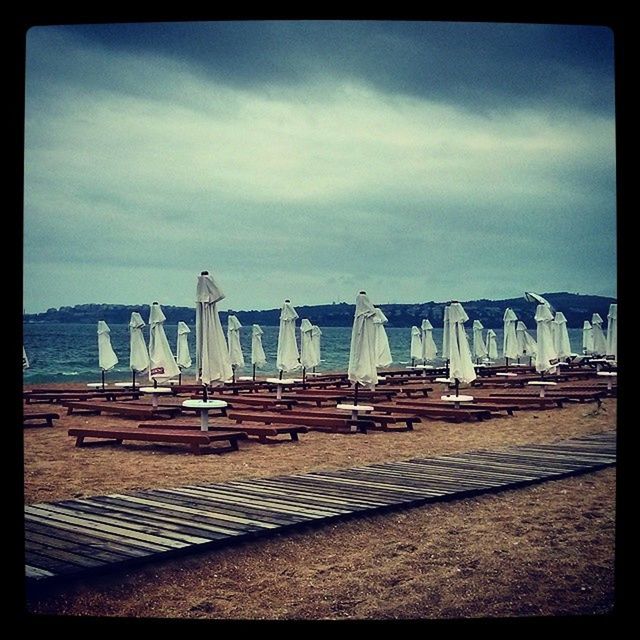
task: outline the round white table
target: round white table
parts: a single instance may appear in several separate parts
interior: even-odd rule
[[[251,376],[240,376],[236,379],[239,381],[252,381],[255,379]]]
[[[106,384],[105,382],[104,386],[102,382],[93,382],[91,383],[87,383],[86,385],[87,387],[96,388],[105,388],[110,385]]]
[[[369,405],[365,405],[345,404],[341,403],[336,406],[337,409],[342,410],[351,411],[351,420],[358,420],[358,412],[370,412],[374,410],[374,407]],[[356,432],[358,428],[354,425],[351,425],[350,432]]]
[[[506,372],[496,372],[495,376],[510,377],[517,377],[517,375],[516,373]]]
[[[138,390],[144,393],[152,395],[152,405],[154,409],[158,407],[158,396],[164,394],[171,394],[172,392],[170,388],[164,387],[142,387]]]
[[[545,388],[548,386],[554,386],[558,383],[551,381],[544,381],[538,380],[540,381],[528,381],[527,384],[532,386],[536,386],[540,387],[540,397],[543,398],[545,397]]]
[[[456,409],[460,408],[460,403],[472,402],[475,398],[473,396],[465,395],[458,395],[450,394],[441,396],[441,400],[447,402],[452,402]]]
[[[282,386],[287,385],[291,385],[298,381],[294,379],[282,378],[267,378],[266,382],[277,385],[277,392],[276,396],[279,401],[282,397]]]
[[[422,375],[426,377],[427,373],[427,370],[432,370],[434,367],[431,365],[427,365],[423,364],[421,365],[416,365],[415,368],[416,369],[422,370]]]
[[[617,372],[605,371],[598,371],[597,374],[599,376],[608,378],[607,379],[607,390],[610,392],[612,389],[613,378],[617,377]]]
[[[212,400],[189,399],[182,402],[182,407],[199,410],[200,414],[201,431],[208,431],[209,422],[208,421],[209,411],[213,409],[220,409],[225,408],[229,405],[225,401],[212,399]]]

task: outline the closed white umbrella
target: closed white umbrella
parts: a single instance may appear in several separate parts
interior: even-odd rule
[[[317,367],[320,365],[321,359],[321,340],[322,332],[318,325],[313,325],[312,330],[312,341],[316,356]],[[314,370],[315,372],[315,365]]]
[[[421,360],[422,356],[422,346],[421,333],[420,329],[416,326],[412,326],[411,330],[410,355],[412,364],[413,366],[416,360]]]
[[[583,324],[582,340],[583,354],[592,354],[594,351],[594,346],[593,329],[591,323],[586,319]]]
[[[608,316],[608,323],[606,341],[607,345],[606,354],[612,356],[617,359],[617,304],[613,302],[610,306]]]
[[[433,338],[433,326],[429,320],[425,318],[421,323],[421,333],[422,349],[421,358],[423,362],[432,361],[437,357],[437,347]]]
[[[142,373],[148,369],[150,361],[147,347],[144,336],[143,329],[146,325],[140,313],[136,312],[132,312],[129,323],[130,343],[130,368],[132,372],[132,386],[135,386],[135,381],[136,373]]]
[[[180,369],[189,369],[192,365],[192,361],[189,347],[188,336],[191,331],[186,323],[182,321],[178,321],[177,340],[176,361]]]
[[[380,308],[375,308],[375,315],[373,319],[376,335],[376,361],[377,367],[386,367],[393,363],[387,334],[384,326],[389,321]]]
[[[375,308],[364,291],[360,291],[356,298],[354,321],[352,329],[348,370],[348,379],[354,384],[355,392],[355,403],[357,406],[357,396],[358,384],[374,389],[378,377],[376,363],[377,359],[376,346],[376,330],[373,320],[375,316]]]
[[[486,342],[488,355],[489,360],[495,360],[498,358],[497,339],[496,332],[492,329],[488,329],[487,332]]]
[[[567,320],[562,312],[556,312],[554,319],[555,330],[554,331],[554,345],[558,359],[564,359],[571,356],[572,352],[567,327]]]
[[[516,325],[516,332],[518,348],[518,357],[523,356],[531,358],[536,354],[536,343],[532,336],[528,333],[527,328],[524,322],[519,320]]]
[[[30,367],[30,365],[24,346],[23,347],[23,359],[22,363],[23,367],[23,370]]]
[[[300,332],[300,363],[303,369],[303,389],[306,383],[306,370],[311,369],[317,365],[316,352],[313,342],[313,326],[309,320],[305,318],[301,321]]]
[[[253,369],[253,378],[255,381],[255,373],[256,367],[263,367],[266,363],[266,357],[262,343],[262,336],[264,332],[259,325],[253,323],[252,328],[251,357],[251,361]]]
[[[450,306],[446,305],[443,311],[443,329],[442,348],[441,357],[448,362],[450,356],[449,353],[449,335],[450,331],[449,322],[449,307]]]
[[[299,316],[295,309],[287,298],[285,301],[281,310],[278,339],[276,362],[276,366],[280,373],[281,378],[284,371],[292,371],[300,368],[299,352],[296,340],[295,329],[295,324],[296,320]]]
[[[555,365],[557,357],[553,342],[553,337],[551,331],[551,327],[554,317],[549,306],[542,304],[538,304],[534,318],[537,324],[536,370],[543,374],[546,372],[555,370]]]
[[[244,367],[245,363],[240,341],[240,330],[242,326],[241,324],[235,315],[228,315],[228,327],[227,336],[229,353],[229,357],[232,369],[232,379],[235,383],[235,373],[236,369]]]
[[[458,395],[458,388],[459,382],[468,383],[476,379],[475,367],[474,367],[466,333],[464,329],[464,323],[469,319],[460,302],[453,301],[449,307],[449,328],[450,332],[449,339],[449,378],[453,378],[456,382],[456,395]]]
[[[537,305],[542,304],[546,306],[550,309],[552,314],[554,314],[555,310],[549,301],[540,295],[536,293],[532,292],[525,292],[524,296],[527,301],[535,303]]]
[[[598,356],[606,355],[607,347],[606,339],[602,327],[603,320],[598,313],[593,313],[591,322],[593,331],[594,347],[594,351]]]
[[[514,360],[518,359],[518,348],[516,330],[517,317],[515,313],[511,308],[506,308],[503,318],[503,356],[505,359],[507,367],[509,363],[509,359]]]
[[[170,379],[179,375],[180,371],[174,357],[168,342],[164,329],[164,323],[166,318],[158,302],[153,302],[150,309],[149,326],[150,324],[149,357],[150,361],[149,370],[149,379],[154,381],[154,387],[158,378]]]
[[[478,363],[488,355],[488,350],[483,337],[483,326],[481,321],[475,319],[472,326],[473,332],[473,354],[476,358]]]
[[[217,309],[217,303],[226,297],[207,270],[203,271],[198,278],[196,294],[196,358],[197,378],[206,386],[212,383],[221,384],[232,379],[233,373],[230,361],[227,345]]]
[[[105,321],[99,321],[97,330],[98,338],[98,354],[99,366],[101,370],[102,385],[103,389],[105,385],[105,372],[113,368],[118,363],[118,359],[112,347],[110,337],[110,330]]]

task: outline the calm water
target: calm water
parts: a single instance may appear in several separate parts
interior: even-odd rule
[[[25,323],[24,328],[24,346],[31,366],[23,372],[24,383],[59,382],[87,382],[100,380],[98,361],[97,326],[92,324]],[[322,362],[316,371],[347,370],[351,332],[351,327],[328,327],[322,328],[321,345]],[[111,324],[111,342],[119,361],[115,368],[105,374],[107,382],[130,380],[129,357],[129,335],[128,324]],[[386,328],[394,362],[392,366],[410,365],[410,328]],[[278,327],[263,326],[262,342],[267,358],[267,366],[257,371],[259,375],[276,373],[275,367]],[[237,374],[251,374],[251,326],[241,328],[241,342],[246,364],[244,371]],[[183,381],[192,383],[195,378],[195,327],[190,327],[189,341],[191,357],[194,363],[192,367],[183,371]],[[582,344],[582,329],[570,329],[569,334],[573,351],[580,352]],[[177,340],[177,325],[165,325],[165,330],[169,343],[175,351]],[[442,328],[434,328],[432,333],[439,351],[442,344]],[[500,352],[503,338],[501,329],[496,329],[498,348]],[[148,343],[149,330],[146,326],[145,336]],[[528,329],[535,339],[535,330]]]

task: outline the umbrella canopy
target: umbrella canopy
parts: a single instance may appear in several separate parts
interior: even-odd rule
[[[30,367],[29,361],[24,347],[24,346],[23,347],[23,370]]]
[[[321,341],[322,331],[317,325],[313,325],[312,330],[312,342],[314,349],[316,353],[316,362],[319,363],[315,366],[319,366],[321,359]]]
[[[583,324],[582,340],[583,354],[589,354],[593,353],[594,349],[594,345],[593,330],[591,323],[586,319]]]
[[[445,306],[443,312],[443,329],[442,348],[441,357],[446,360],[450,359],[449,350],[449,335],[450,331],[449,324],[449,306]]]
[[[487,331],[486,343],[489,360],[494,360],[498,358],[497,341],[496,333],[492,328]]]
[[[118,363],[118,359],[112,347],[110,337],[110,330],[105,321],[99,321],[97,330],[98,338],[98,354],[99,366],[102,371],[107,371],[113,368]]]
[[[449,344],[449,377],[460,381],[466,383],[473,381],[476,377],[475,369],[473,363],[467,337],[464,328],[464,323],[469,319],[460,302],[452,302],[449,308],[449,328],[450,332],[448,344]]]
[[[356,383],[373,388],[377,382],[377,372],[376,363],[377,359],[376,344],[376,330],[373,320],[375,316],[375,309],[365,292],[360,291],[356,299],[354,321],[352,329],[348,370],[348,378],[352,383]]]
[[[188,325],[182,321],[178,321],[177,338],[177,352],[176,361],[180,369],[187,369],[191,367],[192,361],[190,354],[188,339],[188,335],[190,332]]]
[[[206,270],[198,276],[196,295],[196,357],[197,377],[203,384],[210,384],[214,382],[220,384],[232,379],[233,374],[226,342],[216,305],[220,301],[226,297]]]
[[[503,336],[503,357],[506,359],[516,360],[518,356],[518,348],[516,331],[517,317],[515,313],[511,308],[507,308],[504,313],[503,320],[504,333]]]
[[[313,326],[308,319],[304,319],[301,321],[300,332],[301,339],[300,344],[300,363],[304,369],[309,369],[315,367],[318,363],[316,355],[316,351],[313,344],[313,339],[312,335],[313,331]]]
[[[532,292],[525,292],[524,297],[528,302],[532,302],[536,304],[542,304],[550,308],[552,314],[555,313],[553,306],[543,297],[536,293]]]
[[[412,326],[411,331],[410,356],[413,360],[420,360],[422,357],[422,346],[421,333],[420,329],[416,326]]]
[[[295,309],[291,304],[289,300],[286,299],[281,310],[278,339],[276,362],[277,369],[280,371],[291,371],[300,368],[299,352],[296,340],[295,329],[295,321],[299,317]]]
[[[606,341],[607,344],[606,355],[613,355],[617,360],[617,304],[613,302],[610,306],[608,316],[608,323]]]
[[[375,327],[376,343],[376,363],[377,367],[387,367],[393,362],[387,335],[384,325],[388,322],[388,318],[384,314],[381,309],[375,307],[375,314],[373,321]]]
[[[566,316],[561,312],[556,312],[553,322],[555,326],[554,333],[554,345],[558,359],[563,359],[569,357],[572,352],[568,333]]]
[[[593,313],[591,322],[593,331],[594,351],[597,355],[605,355],[607,350],[607,345],[605,336],[602,327],[603,320],[598,313]]]
[[[532,336],[528,333],[526,325],[523,321],[518,321],[516,325],[516,333],[518,348],[518,355],[533,356],[536,352],[536,343]]]
[[[244,367],[245,363],[240,341],[240,332],[241,324],[235,315],[228,315],[228,329],[227,336],[230,361],[232,368],[240,368]]]
[[[433,338],[433,327],[428,319],[423,319],[421,325],[421,330],[422,350],[421,359],[425,362],[434,360],[437,355],[437,348]]]
[[[164,329],[164,324],[166,317],[158,303],[154,302],[150,308],[150,312],[149,323],[150,327],[149,356],[150,363],[149,368],[149,379],[160,378],[170,378],[177,377],[180,372],[168,342]]]
[[[536,370],[542,373],[555,369],[555,361],[558,357],[554,347],[551,327],[554,317],[549,307],[544,304],[539,304],[536,309],[535,318],[537,325]]]
[[[253,323],[252,330],[251,355],[251,364],[257,367],[263,367],[266,363],[266,357],[262,343],[262,336],[264,332],[259,325]]]
[[[143,329],[146,325],[139,312],[132,312],[129,323],[130,343],[130,369],[135,372],[142,373],[149,367],[149,355],[143,332]]]
[[[483,329],[484,328],[482,324],[479,320],[474,320],[472,327],[473,329],[473,354],[476,358],[481,359],[485,358],[488,354],[488,350],[482,335]]]

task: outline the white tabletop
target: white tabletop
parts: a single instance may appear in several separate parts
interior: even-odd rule
[[[165,387],[142,387],[138,389],[142,392],[150,394],[163,394],[172,393],[172,389]]]
[[[596,372],[598,376],[612,377],[617,376],[617,372],[605,371]]]
[[[282,378],[284,379],[276,378],[268,378],[267,377],[266,382],[274,384],[281,384],[286,385],[293,384],[298,380]]]
[[[94,382],[92,383],[87,383],[87,385],[85,386],[96,388],[101,388],[103,387],[103,383],[99,382]],[[105,383],[104,385],[105,389],[108,385],[109,387],[108,383]]]
[[[437,382],[444,383],[450,383],[454,382],[454,380],[449,378],[435,378],[436,383]]]
[[[434,368],[433,365],[426,365],[422,364],[424,365],[415,365],[414,369],[432,369]]]
[[[513,377],[517,377],[517,374],[508,372],[496,372],[495,376]]]
[[[474,400],[474,396],[464,395],[444,395],[440,397],[442,401],[451,402],[470,402]]]
[[[552,381],[528,381],[527,383],[528,385],[539,386],[550,386],[557,385],[557,383]]]
[[[241,376],[237,378],[240,381],[253,381],[253,377],[251,376]]]
[[[336,408],[338,409],[354,411],[374,411],[374,406],[364,405],[341,404],[338,404]]]
[[[117,387],[129,387],[133,388],[134,385],[133,384],[130,380],[129,382],[116,382],[112,384]],[[139,385],[136,385],[136,388],[139,388]]]
[[[207,401],[196,399],[190,399],[182,402],[182,406],[187,408],[202,409],[206,409],[223,408],[228,406],[227,402],[220,400],[212,399]]]

